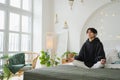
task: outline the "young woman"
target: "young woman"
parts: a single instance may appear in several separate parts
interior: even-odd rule
[[[74,62],[72,63],[76,66],[87,68],[100,68],[104,67],[104,66],[106,62],[105,52],[104,51],[103,46],[100,40],[96,37],[97,35],[97,30],[94,28],[88,28],[86,32],[88,37],[88,38],[84,44],[83,45],[80,51],[78,56],[75,56],[75,58],[70,60]]]

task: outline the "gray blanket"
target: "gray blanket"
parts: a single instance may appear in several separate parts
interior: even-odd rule
[[[70,65],[62,65],[55,67],[45,68],[37,69],[25,72],[24,75],[24,80],[120,80],[120,70],[118,69],[85,69],[78,67],[77,67]]]

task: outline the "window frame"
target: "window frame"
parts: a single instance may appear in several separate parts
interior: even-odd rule
[[[0,32],[4,32],[4,36],[3,47],[3,52],[0,51],[0,54],[4,54],[2,55],[6,54],[10,54],[13,53],[11,54],[15,53],[24,52],[22,51],[21,50],[21,42],[22,36],[21,38],[22,34],[26,34],[30,36],[31,43],[30,41],[31,45],[30,43],[31,47],[30,45],[30,50],[33,51],[33,0],[31,0],[31,10],[30,11],[26,10],[25,11],[22,7],[22,1],[24,0],[21,0],[21,6],[20,4],[21,8],[18,8],[10,5],[10,0],[5,0],[5,3],[0,3],[0,10],[4,11],[5,15],[4,14],[5,18],[4,25],[5,23],[3,31],[1,28],[0,31]],[[19,51],[9,51],[9,33],[18,33],[19,35],[20,40],[19,41]],[[10,31],[9,27],[11,26],[9,24],[10,20],[9,22],[10,15],[9,17],[10,13],[15,13],[20,15],[20,26],[19,24],[20,28],[19,30],[21,31]],[[22,15],[25,16],[27,16],[31,18],[31,29],[29,30],[32,30],[28,33],[26,32],[22,32],[22,24],[21,26],[22,19]]]

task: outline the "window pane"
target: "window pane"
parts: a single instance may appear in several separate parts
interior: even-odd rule
[[[3,51],[3,41],[4,35],[3,37],[3,32],[0,32],[0,51]]]
[[[15,7],[20,8],[21,4],[21,0],[10,0],[10,5]]]
[[[29,51],[30,49],[30,36],[28,35],[22,35],[21,46],[21,50],[24,51]]]
[[[14,33],[10,33],[9,36],[9,51],[19,51],[19,34]]]
[[[9,53],[9,57],[11,57],[17,53]]]
[[[10,30],[15,31],[19,31],[20,19],[20,15],[14,13],[10,13]]]
[[[31,0],[23,0],[22,8],[26,10],[29,10],[30,12],[31,8]]]
[[[5,3],[5,0],[0,0],[0,3]]]
[[[0,71],[2,71],[2,67],[3,61],[4,60],[0,59]],[[1,58],[3,55],[3,53],[1,53],[0,56]]]
[[[31,28],[30,30],[31,26],[31,18],[30,18],[26,16],[22,16],[22,32],[30,32]]]
[[[0,9],[0,29],[4,29],[4,19],[5,21],[4,16],[4,11],[1,11]]]

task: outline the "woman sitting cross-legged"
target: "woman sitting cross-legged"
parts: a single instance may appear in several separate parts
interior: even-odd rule
[[[100,40],[96,37],[97,35],[97,30],[94,28],[88,28],[86,32],[88,36],[88,38],[84,44],[83,45],[80,51],[78,56],[76,56],[73,58],[71,58],[71,60],[73,64],[74,65],[79,67],[88,68],[88,69],[91,68],[95,69],[96,68],[103,68],[106,62],[105,52],[104,51],[103,46]]]

